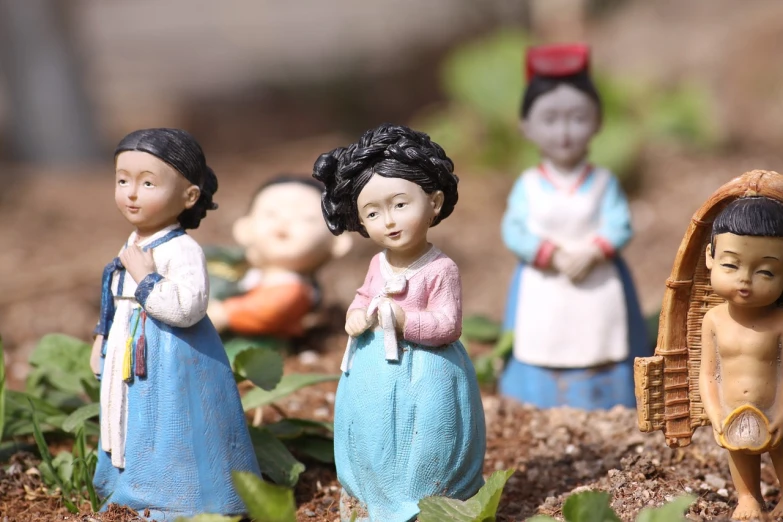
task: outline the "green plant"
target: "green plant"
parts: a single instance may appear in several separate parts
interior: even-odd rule
[[[51,488],[58,488],[64,505],[70,512],[75,514],[79,512],[78,505],[81,500],[88,500],[93,511],[98,511],[102,504],[99,500],[93,485],[93,478],[97,462],[97,456],[94,451],[88,451],[87,446],[84,425],[85,419],[83,413],[78,420],[72,420],[70,424],[75,430],[75,440],[72,452],[62,450],[53,459],[38,423],[34,403],[30,399],[30,406],[32,414],[33,435],[41,456],[42,461],[39,467],[44,484]]]
[[[460,164],[476,170],[496,170],[517,173],[536,162],[538,155],[534,147],[522,138],[518,129],[520,105],[524,86],[522,68],[525,49],[533,42],[525,33],[511,30],[502,30],[457,48],[443,61],[439,82],[447,100],[443,105],[429,108],[414,118],[413,126],[425,130],[440,144],[458,158]],[[674,141],[705,148],[714,146],[719,138],[706,91],[693,84],[683,84],[667,87],[635,79],[604,74],[599,71],[593,74],[603,104],[603,127],[590,146],[591,161],[610,169],[623,180],[632,172],[643,148],[649,142]]]
[[[420,514],[418,518],[419,522],[442,522],[446,520],[457,522],[494,522],[500,499],[505,484],[514,471],[514,469],[494,472],[483,487],[472,497],[465,501],[441,497],[428,497],[419,501]]]
[[[7,440],[33,435],[45,464],[47,455],[54,465],[47,479],[63,491],[64,498],[72,493],[73,488],[65,487],[56,482],[55,477],[63,479],[53,471],[59,469],[70,477],[71,461],[76,463],[74,468],[79,474],[88,473],[91,488],[93,467],[88,466],[88,453],[82,452],[76,457],[65,451],[51,460],[43,434],[71,437],[76,436],[75,445],[87,447],[87,438],[94,440],[99,434],[99,427],[94,419],[99,413],[98,384],[89,367],[90,345],[72,337],[53,333],[42,338],[29,358],[33,369],[28,378],[25,392],[5,390],[4,373],[0,375],[0,399],[2,436]],[[261,470],[275,483],[287,486],[294,486],[305,467],[291,452],[327,463],[333,462],[332,427],[330,423],[286,418],[280,421],[249,429]],[[264,345],[259,347],[245,346],[234,353],[232,364],[237,382],[250,381],[254,386],[241,401],[245,411],[269,405],[306,386],[336,380],[339,376],[322,374],[283,374],[283,359],[276,347]],[[76,458],[85,459],[83,468]]]
[[[296,510],[293,492],[290,488],[283,487],[268,483],[248,472],[232,472],[232,478],[238,493],[244,502],[250,517],[259,522],[296,522]],[[219,515],[204,514],[189,518],[181,517],[177,518],[174,522],[238,522],[242,517],[231,517]]]
[[[610,497],[608,493],[595,491],[586,491],[569,496],[565,501],[562,512],[566,522],[621,522],[619,518],[610,505]],[[685,521],[684,513],[696,498],[688,495],[679,497],[660,507],[643,509],[636,518],[636,522],[674,522]],[[543,515],[538,515],[526,520],[529,522],[556,522],[555,518]]]

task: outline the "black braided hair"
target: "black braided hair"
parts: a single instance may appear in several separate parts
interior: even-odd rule
[[[189,209],[185,209],[178,217],[179,224],[186,229],[197,229],[201,220],[205,217],[208,210],[214,210],[219,207],[212,199],[218,188],[218,180],[213,170],[207,165],[203,151],[198,143],[192,135],[181,129],[155,128],[134,131],[123,138],[116,148],[114,154],[115,160],[120,153],[128,151],[139,151],[149,153],[172,167],[189,181],[200,188],[200,196],[194,206]]]
[[[444,202],[440,214],[434,218],[431,227],[436,225],[451,214],[458,200],[458,178],[453,172],[454,166],[452,161],[438,144],[432,141],[428,135],[403,126],[386,123],[365,132],[357,142],[321,155],[314,164],[313,177],[323,183],[325,188],[322,197],[322,211],[328,227],[335,236],[345,231],[356,231],[365,237],[369,237],[359,219],[357,200],[362,190],[374,174],[390,178],[401,178],[417,184],[428,194],[441,190],[444,194]]]

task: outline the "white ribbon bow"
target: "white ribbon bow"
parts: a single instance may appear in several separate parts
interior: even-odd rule
[[[367,309],[367,319],[377,312],[384,334],[384,344],[385,360],[390,361],[399,361],[399,351],[394,313],[390,297],[404,293],[407,289],[408,279],[441,254],[440,250],[433,246],[422,256],[400,274],[395,274],[388,262],[384,252],[381,257],[380,262],[381,273],[385,281],[385,285],[379,294],[373,297]],[[340,367],[342,372],[348,372],[352,365],[353,358],[357,348],[357,339],[350,335]]]

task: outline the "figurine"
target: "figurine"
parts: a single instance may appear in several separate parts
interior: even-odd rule
[[[632,236],[628,204],[617,179],[607,170],[587,163],[588,145],[602,124],[600,97],[589,75],[589,48],[581,45],[559,45],[529,48],[527,55],[527,85],[521,107],[521,131],[540,149],[542,164],[524,171],[511,192],[502,224],[503,242],[520,260],[511,284],[503,328],[514,333],[513,353],[498,384],[501,394],[543,408],[566,405],[590,410],[634,405],[633,356],[647,355],[646,327],[628,268],[618,253]]]
[[[727,301],[710,309],[703,317],[701,364],[698,383],[704,411],[712,426],[716,442],[729,451],[730,472],[738,494],[738,504],[731,518],[746,519],[760,517],[763,503],[760,487],[760,454],[768,451],[780,480],[783,470],[783,385],[780,373],[783,339],[783,203],[767,197],[747,197],[735,200],[720,213],[713,223],[712,238],[706,249],[705,257],[713,292]],[[783,515],[783,501],[774,508],[773,517]]]
[[[320,298],[315,272],[330,260],[341,257],[351,249],[352,239],[348,236],[333,236],[325,224],[319,207],[323,185],[311,178],[280,176],[262,185],[253,198],[249,213],[236,221],[233,228],[234,240],[245,249],[245,260],[251,268],[239,282],[239,289],[247,292],[221,301],[215,300],[210,301],[208,313],[218,331],[244,336],[275,336],[283,339],[301,336],[305,327],[304,320],[317,304]]]
[[[100,317],[90,363],[100,382],[100,445],[94,483],[100,496],[142,512],[149,508],[151,520],[167,520],[200,513],[241,514],[246,510],[232,483],[231,471],[247,471],[260,475],[235,380],[218,334],[206,314],[208,285],[204,255],[199,245],[184,230],[197,228],[207,212],[218,207],[211,199],[219,186],[214,172],[208,167],[202,150],[190,133],[177,129],[150,129],[136,131],[124,137],[115,150],[115,200],[120,212],[135,227],[120,253],[104,270]]]
[[[486,444],[484,413],[474,368],[459,338],[462,329],[460,276],[456,263],[427,241],[427,231],[452,213],[458,198],[458,179],[453,173],[453,164],[441,148],[425,134],[400,126],[385,124],[366,132],[357,143],[321,155],[314,166],[314,177],[326,184],[322,200],[323,215],[333,235],[355,230],[385,249],[371,260],[369,270],[346,315],[346,332],[351,336],[342,363],[335,405],[335,463],[342,490],[340,506],[342,521],[348,522],[355,511],[359,521],[384,522],[406,522],[417,518],[419,499],[436,494],[466,500],[483,485],[482,470]]]

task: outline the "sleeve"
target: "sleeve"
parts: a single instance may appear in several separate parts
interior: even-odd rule
[[[516,182],[508,199],[507,209],[504,215],[501,226],[502,239],[507,248],[511,251],[523,262],[543,268],[549,267],[555,248],[554,244],[532,233],[527,226],[528,210],[527,197],[523,175]]]
[[[378,271],[379,258],[377,254],[371,261],[365,280],[361,287],[357,291],[355,297],[349,306],[348,311],[358,308],[364,309],[368,308],[373,296],[371,289],[373,279]]]
[[[246,335],[257,335],[284,332],[297,331],[301,329],[301,321],[310,309],[311,305],[309,290],[305,285],[297,284],[281,285],[257,288],[242,296],[233,297],[225,300],[223,305],[228,317],[228,326],[235,332]]]
[[[599,230],[595,241],[607,257],[611,257],[626,245],[633,235],[628,202],[616,177],[611,174],[601,202],[601,214]]]
[[[177,255],[169,260],[165,277],[158,273],[151,273],[139,283],[135,293],[136,299],[147,313],[151,317],[171,326],[184,328],[194,325],[206,315],[208,300],[208,280],[204,255],[198,244],[188,245],[181,242],[175,246]]]
[[[403,337],[408,341],[428,346],[442,346],[456,341],[461,337],[462,324],[461,282],[459,272],[456,264],[449,260],[448,264],[439,266],[427,286],[429,292],[426,309],[419,311],[406,311]]]

